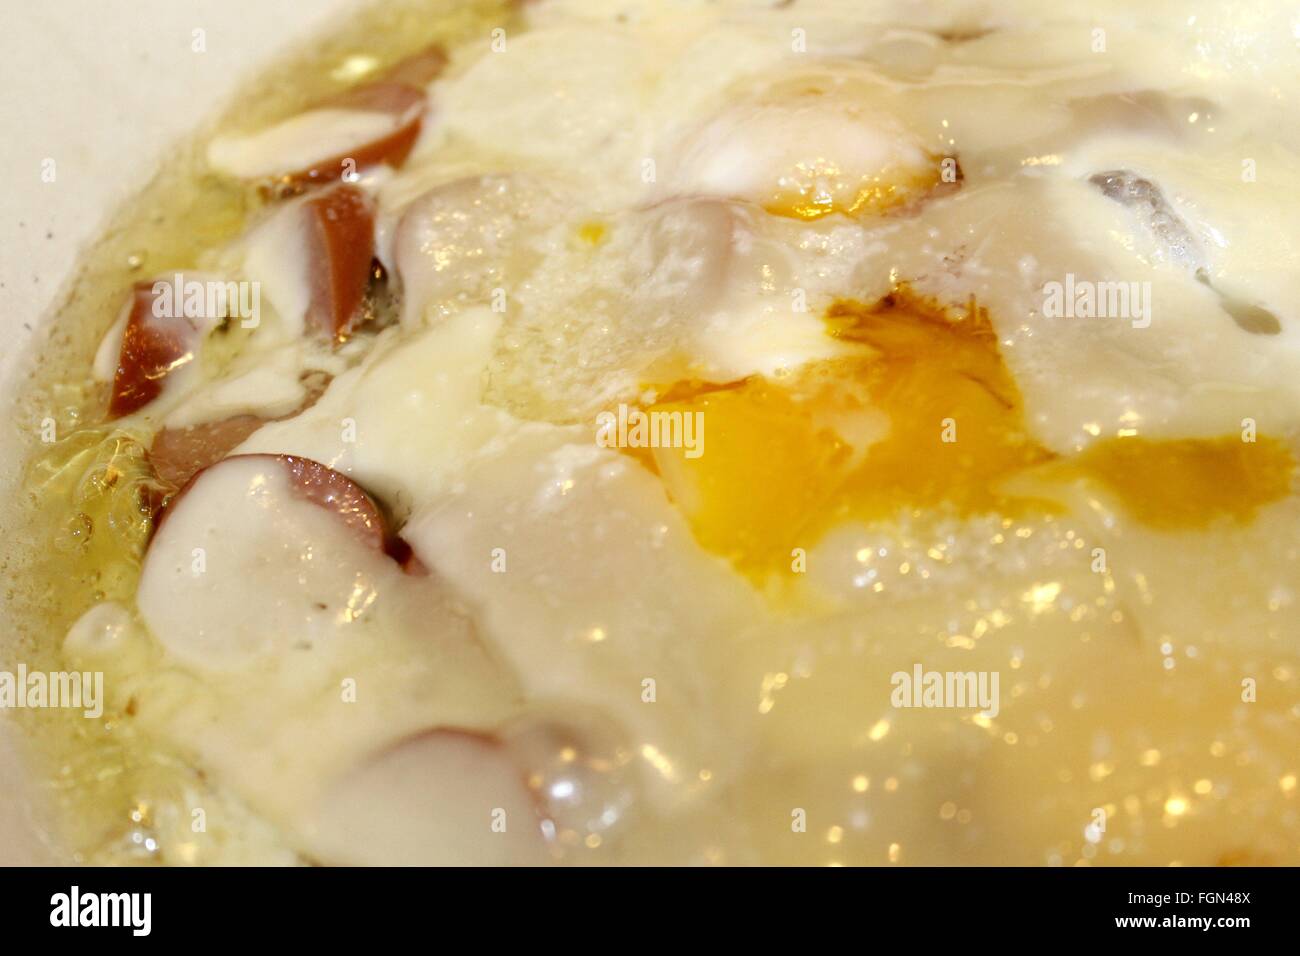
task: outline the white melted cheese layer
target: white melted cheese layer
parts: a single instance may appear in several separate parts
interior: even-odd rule
[[[811,550],[807,608],[777,609],[696,540],[651,473],[594,442],[594,416],[663,375],[733,380],[848,353],[820,332],[819,312],[839,296],[871,300],[902,280],[944,300],[987,307],[1038,442],[1064,453],[1127,429],[1157,438],[1218,437],[1250,416],[1277,435],[1300,428],[1300,242],[1288,217],[1300,164],[1294,130],[1282,122],[1298,79],[1284,19],[1261,6],[1091,10],[1087,18],[960,4],[943,15],[890,4],[800,2],[780,11],[753,4],[539,3],[532,32],[509,36],[504,52],[466,48],[431,90],[435,108],[408,167],[375,188],[405,286],[427,295],[306,413],[262,427],[238,452],[303,455],[349,475],[405,520],[403,533],[438,584],[420,625],[379,615],[355,644],[339,624],[305,656],[284,648],[236,681],[206,658],[177,659],[140,684],[143,721],[183,746],[310,855],[352,860],[346,839],[320,830],[339,766],[362,766],[399,736],[453,722],[487,729],[549,707],[602,714],[637,772],[638,817],[600,850],[623,862],[1042,862],[1093,858],[1099,851],[1083,832],[1093,806],[1114,804],[1129,822],[1102,852],[1135,862],[1207,862],[1262,846],[1233,813],[1245,794],[1280,820],[1297,713],[1273,702],[1268,726],[1236,723],[1220,698],[1273,654],[1294,654],[1299,516],[1293,497],[1264,511],[1253,528],[1161,535],[1085,494],[1068,517],[1009,525],[996,518],[892,530],[845,525]],[[836,138],[834,123],[791,128],[775,158],[756,136],[726,154],[727,176],[701,161],[700,144],[735,125],[734,104],[804,77],[873,100],[906,158],[920,149],[961,160],[961,190],[905,216],[796,220],[763,211],[774,178],[800,148],[851,165],[869,139]],[[189,529],[163,529],[209,551],[209,575],[234,574],[250,642],[294,630],[293,574],[222,570],[274,532],[235,486]],[[1119,167],[1153,180],[1199,240],[1215,284],[1272,310],[1283,331],[1263,337],[1238,329],[1209,289],[1168,259],[1143,225],[1085,180]],[[891,708],[889,675],[915,665],[1002,673],[1001,716]],[[1045,317],[1044,286],[1067,276],[1150,284],[1151,321]],[[384,556],[357,549],[319,513],[300,519],[337,563],[324,580],[343,590],[358,567],[397,594],[410,587]],[[484,829],[450,856],[488,851],[492,808],[525,815],[503,777],[463,824]],[[1173,822],[1164,806],[1203,779],[1223,780],[1230,793]],[[470,666],[437,643],[443,621],[469,628],[488,653]],[[355,673],[383,691],[371,712],[338,703],[338,680]],[[504,216],[481,196],[482,176],[527,176]],[[418,776],[430,766],[406,752],[374,773]],[[456,204],[421,213],[416,198],[451,182]],[[457,230],[424,232],[404,262],[400,230],[452,222]],[[1080,557],[1103,546],[1121,570],[1098,576]],[[1129,103],[1137,95],[1181,112],[1172,125]],[[1225,772],[1211,744],[1256,758]],[[141,609],[165,598],[166,579],[142,584]],[[1247,556],[1231,586],[1214,554]],[[1294,699],[1294,677],[1273,676],[1273,689]],[[441,860],[436,832],[422,845],[426,861]],[[809,833],[791,831],[792,808],[805,811]],[[1104,51],[1093,51],[1095,23],[1108,23]],[[1300,852],[1292,822],[1279,856]],[[1242,157],[1256,159],[1256,179],[1242,180]],[[493,272],[475,254],[491,239]]]

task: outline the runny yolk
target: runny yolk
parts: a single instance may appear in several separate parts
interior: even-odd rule
[[[910,512],[944,512],[960,516],[994,513],[1012,518],[1064,510],[1054,499],[1062,481],[1085,480],[1112,494],[1132,517],[1161,531],[1201,527],[1223,516],[1244,523],[1261,506],[1289,493],[1296,465],[1286,444],[1264,436],[1252,444],[1236,438],[1157,441],[1133,437],[1101,440],[1077,456],[1062,459],[1033,440],[1025,427],[1022,397],[1002,358],[987,313],[973,303],[958,315],[901,287],[873,304],[839,301],[827,313],[828,332],[836,338],[866,346],[864,357],[824,362],[787,381],[755,377],[723,385],[683,381],[664,391],[646,411],[703,413],[703,453],[692,459],[679,448],[653,448],[650,462],[704,547],[727,558],[758,583],[791,569],[793,549],[810,549],[824,532],[847,521],[888,522]]]
[[[1145,525],[1168,531],[1200,528],[1225,515],[1241,524],[1251,520],[1261,506],[1290,494],[1297,464],[1285,443],[1266,435],[1248,443],[1235,434],[1211,439],[1155,441],[1136,437],[1111,439],[1093,444],[1069,463],[1078,474],[1094,479],[1122,501],[1126,510]]]
[[[873,176],[852,177],[832,161],[819,159],[798,164],[789,175],[782,177],[778,188],[764,205],[765,211],[775,215],[811,221],[833,213],[849,215],[879,215],[922,198],[942,184],[939,161],[935,159],[933,167],[921,170],[893,167]]]

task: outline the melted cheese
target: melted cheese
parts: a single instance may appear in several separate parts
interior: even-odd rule
[[[510,415],[479,403],[483,372],[498,325],[497,317],[485,309],[466,312],[439,327],[419,333],[402,342],[380,343],[361,365],[338,377],[313,407],[295,418],[266,425],[237,449],[238,453],[295,454],[317,461],[346,474],[404,511],[458,482],[460,468],[512,424]]]

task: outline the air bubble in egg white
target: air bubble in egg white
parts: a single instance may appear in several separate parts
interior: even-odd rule
[[[637,801],[635,775],[630,752],[602,720],[590,719],[582,722],[530,716],[508,729],[502,738],[525,772],[525,780],[544,818],[543,831],[561,856],[608,847],[624,830]]]

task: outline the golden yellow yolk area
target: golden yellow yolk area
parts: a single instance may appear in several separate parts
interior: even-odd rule
[[[758,582],[791,569],[793,549],[810,549],[824,532],[847,521],[890,521],[909,511],[943,511],[962,516],[989,512],[1009,516],[1062,510],[1050,497],[1053,481],[1084,479],[1101,486],[1138,520],[1164,531],[1201,526],[1222,516],[1247,521],[1260,506],[1288,494],[1296,465],[1285,444],[1270,438],[1248,443],[1237,438],[1155,441],[1133,437],[1101,440],[1070,459],[1060,459],[1027,435],[1020,392],[1002,358],[988,314],[974,303],[955,313],[902,287],[871,305],[842,300],[831,307],[826,319],[831,336],[865,346],[863,357],[824,362],[784,381],[757,376],[723,385],[683,381],[662,392],[647,412],[702,413],[704,450],[692,459],[679,448],[655,448],[646,457],[690,522],[697,540]],[[1032,471],[1042,478],[1040,497],[1008,490],[1009,479]]]
[[[704,547],[729,558],[744,571],[759,574],[800,543],[808,544],[803,530],[812,520],[835,507],[831,499],[844,478],[852,449],[816,415],[825,396],[802,396],[757,376],[730,387],[697,393],[678,387],[649,410],[703,414],[705,448],[699,458],[689,459],[677,448],[653,449],[653,463],[674,499],[690,520],[697,538]]]
[[[604,240],[607,231],[604,223],[596,221],[589,221],[582,224],[578,230],[578,238],[583,242],[589,245],[594,246],[598,245]]]
[[[763,207],[770,214],[809,221],[834,213],[849,215],[880,215],[918,200],[943,185],[940,170],[940,160],[936,158],[932,167],[923,171],[907,168],[890,169],[873,176],[853,177],[833,161],[821,159],[798,164],[790,174],[781,178],[778,188]]]
[[[793,548],[810,548],[825,529],[846,519],[888,519],[907,509],[953,508],[959,513],[1018,510],[1024,504],[1000,492],[997,485],[1005,477],[1052,458],[1025,435],[1019,393],[998,352],[995,334],[985,312],[973,305],[959,316],[902,289],[872,305],[838,302],[826,317],[833,336],[870,347],[867,357],[827,362],[787,383],[754,377],[728,387],[694,395],[687,389],[669,390],[650,410],[703,413],[705,453],[691,460],[676,449],[655,449],[654,462],[670,493],[690,518],[699,541],[757,577],[790,564]],[[878,439],[863,451],[844,438],[859,431]]]
[[[1074,471],[1095,480],[1120,499],[1127,511],[1146,525],[1162,530],[1195,529],[1225,516],[1243,523],[1253,518],[1259,507],[1290,494],[1297,463],[1284,442],[1265,436],[1248,443],[1236,434],[1210,439],[1155,441],[1137,437],[1117,438],[1095,443],[1068,463]]]

